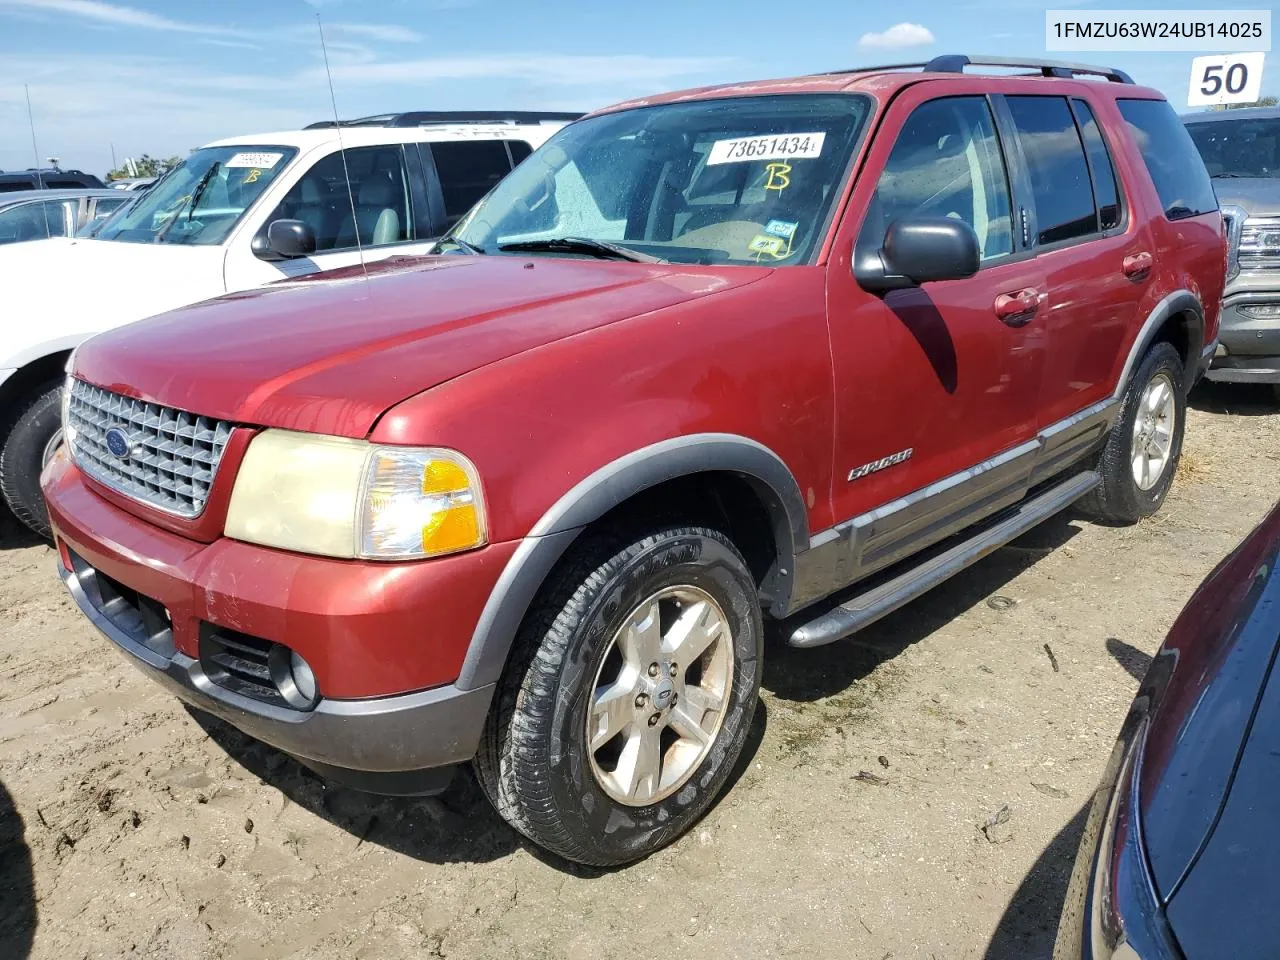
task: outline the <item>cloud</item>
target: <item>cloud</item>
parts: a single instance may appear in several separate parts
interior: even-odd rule
[[[393,43],[420,43],[425,38],[419,33],[404,26],[337,22],[323,24],[326,35],[357,37],[376,42]]]
[[[107,3],[100,0],[0,0],[0,10],[13,10],[22,12],[56,14],[62,16],[77,17],[101,24],[161,31],[199,33],[230,36],[239,35],[240,31],[231,28],[182,22],[157,14],[131,7]]]
[[[919,24],[904,22],[892,26],[880,33],[866,33],[858,40],[858,46],[866,48],[895,49],[933,44],[935,40],[933,33],[925,27]]]

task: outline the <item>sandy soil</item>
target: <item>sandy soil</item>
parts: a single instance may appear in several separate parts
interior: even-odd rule
[[[772,643],[765,671],[763,703],[740,778],[697,829],[675,846],[632,868],[600,874],[548,861],[514,838],[467,780],[435,800],[388,800],[329,788],[290,759],[177,705],[121,659],[78,615],[54,578],[52,552],[9,527],[0,534],[0,958],[513,958],[629,956],[911,958],[1046,958],[1088,798],[1148,657],[1197,583],[1280,496],[1280,412],[1265,393],[1215,390],[1198,394],[1190,419],[1183,470],[1164,512],[1134,529],[1105,529],[1073,516],[1056,519],[856,639],[805,654]]]

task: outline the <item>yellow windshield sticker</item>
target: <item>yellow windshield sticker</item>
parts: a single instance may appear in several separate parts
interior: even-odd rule
[[[779,259],[786,256],[787,242],[779,237],[762,234],[756,236],[748,243],[748,251],[757,255],[757,260],[766,255]]]
[[[767,179],[764,187],[765,191],[774,190],[781,192],[791,185],[790,175],[792,171],[792,166],[784,162],[773,162],[766,166]]]

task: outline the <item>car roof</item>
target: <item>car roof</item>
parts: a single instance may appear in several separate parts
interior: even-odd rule
[[[420,127],[350,126],[280,131],[228,138],[208,143],[203,147],[262,146],[284,146],[306,151],[316,147],[341,145],[348,148],[393,143],[433,142],[484,139],[527,139],[529,131],[539,131],[544,140],[566,123],[548,122],[539,124],[479,123],[435,124]]]
[[[676,91],[624,101],[596,111],[592,115],[644,106],[730,97],[833,92],[865,92],[886,101],[905,87],[925,81],[956,81],[964,77],[997,80],[1030,79],[1051,84],[1074,81],[1074,73],[1102,76],[1114,81],[1095,85],[1113,94],[1143,98],[1164,98],[1158,91],[1136,84],[1121,71],[1087,65],[1035,60],[1018,61],[995,57],[967,57],[960,55],[942,55],[924,64],[909,64],[863,67],[827,73],[714,85]],[[963,73],[963,67],[969,66],[1026,67],[1035,72],[1019,73]]]
[[[1226,110],[1209,110],[1183,115],[1181,119],[1186,123],[1209,123],[1243,119],[1280,119],[1280,107],[1255,107]]]
[[[0,193],[0,205],[11,205],[18,202],[38,200],[51,200],[86,197],[105,198],[117,197],[123,192],[109,188],[59,188],[55,189],[26,190]]]

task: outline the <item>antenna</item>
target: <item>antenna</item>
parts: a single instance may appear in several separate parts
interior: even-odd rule
[[[40,165],[40,155],[37,143],[29,89],[29,85],[24,85],[35,163],[35,174],[37,189],[43,189],[44,185]],[[46,230],[45,238],[50,238],[52,234],[49,224],[49,214],[47,204],[40,204]]]
[[[342,159],[343,169],[352,217],[358,256],[366,283],[368,282],[368,274],[360,234],[360,228],[342,135],[342,129],[337,110],[333,84],[320,14],[316,12],[316,19],[324,61],[340,154]]]

